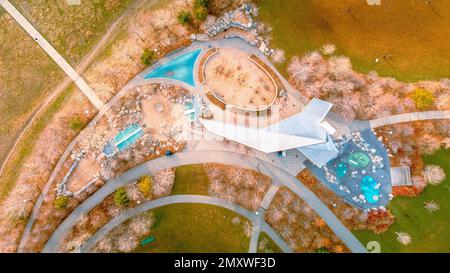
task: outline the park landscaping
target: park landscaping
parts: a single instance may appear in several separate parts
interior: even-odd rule
[[[428,185],[420,195],[415,197],[397,197],[392,200],[387,208],[395,215],[395,223],[390,227],[388,231],[377,235],[369,231],[358,231],[354,233],[361,241],[364,245],[371,241],[378,241],[381,245],[381,252],[404,252],[408,253],[425,252],[450,252],[450,234],[447,229],[450,225],[450,218],[448,217],[450,210],[450,205],[448,201],[450,194],[450,150],[441,149],[432,155],[424,156],[424,160],[425,164],[429,164],[438,165],[443,168],[448,178],[438,185]],[[409,234],[411,238],[411,243],[407,245],[402,245],[397,239],[397,233],[404,232]],[[441,207],[436,211],[429,211],[424,208],[426,202],[432,201],[436,202]]]
[[[247,252],[249,245],[249,239],[246,235],[244,228],[248,223],[248,221],[235,213],[226,209],[202,204],[177,204],[166,206],[152,210],[148,212],[149,217],[154,217],[154,224],[149,233],[142,236],[143,239],[151,235],[157,240],[145,246],[140,246],[133,252],[150,252],[165,253],[193,252],[197,253],[214,252]]]
[[[335,44],[338,53],[350,57],[355,70],[365,73],[375,70],[382,76],[394,77],[402,81],[436,80],[450,76],[448,68],[450,64],[450,30],[448,26],[450,22],[450,2],[444,0],[434,1],[428,6],[425,1],[418,0],[408,1],[382,1],[381,6],[369,6],[366,1],[352,0],[335,1],[321,0],[312,1],[300,0],[281,0],[277,1],[259,1],[259,11],[260,19],[271,28],[272,47],[284,50],[287,61],[294,56],[304,54],[310,51],[318,50],[325,44]],[[282,71],[286,71],[289,61],[279,65]],[[374,61],[378,58],[379,62]]]

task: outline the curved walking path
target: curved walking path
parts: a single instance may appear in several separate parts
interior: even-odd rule
[[[298,180],[286,171],[269,163],[244,155],[239,155],[229,152],[219,152],[209,153],[206,151],[195,151],[191,152],[181,152],[168,157],[161,157],[147,162],[136,167],[109,181],[100,189],[78,206],[58,227],[47,242],[42,252],[56,252],[62,240],[82,214],[86,213],[95,207],[118,188],[136,180],[143,175],[148,174],[153,175],[163,169],[186,165],[209,163],[217,163],[229,165],[234,165],[254,170],[272,178],[273,183],[285,186],[295,193],[314,209],[314,210],[328,225],[331,229],[343,242],[352,252],[364,253],[368,252],[356,238],[339,220],[317,196],[308,189]]]
[[[450,119],[450,110],[445,111],[433,111],[417,112],[401,114],[389,116],[387,117],[370,120],[369,123],[371,128],[375,128],[398,123],[417,121],[425,120],[444,119]]]
[[[168,205],[175,204],[187,203],[204,204],[216,206],[228,209],[248,219],[254,224],[257,222],[260,217],[253,212],[235,204],[235,203],[214,197],[199,195],[173,195],[144,203],[134,208],[125,211],[111,220],[102,227],[83,244],[80,248],[81,252],[89,252],[98,241],[110,231],[125,221],[138,215],[139,214],[149,210]],[[285,252],[293,252],[287,245],[279,236],[271,237],[271,239]],[[265,233],[272,235],[277,233],[268,225],[264,225],[260,227]]]

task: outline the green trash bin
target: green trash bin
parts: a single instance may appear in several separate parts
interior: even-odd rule
[[[155,241],[155,238],[152,236],[150,236],[142,240],[141,241],[141,245],[144,246],[151,243]]]

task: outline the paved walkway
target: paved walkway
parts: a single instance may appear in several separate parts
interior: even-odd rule
[[[271,178],[274,182],[287,187],[311,206],[315,211],[328,225],[331,229],[343,242],[353,252],[358,252],[363,253],[367,251],[356,238],[317,197],[298,180],[286,171],[268,163],[255,158],[228,152],[219,152],[209,153],[206,151],[196,151],[192,152],[178,153],[168,157],[161,157],[138,166],[109,181],[101,188],[76,208],[61,224],[52,235],[45,246],[42,252],[56,252],[61,241],[77,220],[83,214],[91,210],[104,200],[104,198],[113,193],[118,188],[138,179],[140,177],[145,174],[153,175],[163,169],[192,164],[215,163],[234,165],[255,170]]]
[[[81,246],[81,252],[89,252],[96,243],[110,231],[125,221],[138,215],[146,211],[160,207],[172,204],[188,203],[205,204],[221,207],[233,211],[254,223],[258,221],[260,217],[253,212],[246,209],[226,200],[208,196],[196,195],[174,195],[147,202],[136,207],[125,211],[110,221],[101,228]],[[286,252],[292,252],[289,248],[286,249],[286,243],[277,236],[270,238],[274,241]],[[271,227],[267,225],[265,225],[260,228],[268,234],[273,234],[275,233]]]
[[[425,120],[444,119],[450,119],[450,111],[427,111],[423,112],[418,112],[401,114],[389,116],[387,117],[370,120],[370,127],[375,128],[393,124],[415,121]]]
[[[261,209],[257,210],[257,214],[255,213],[256,217],[253,219],[252,224],[252,229],[250,241],[249,246],[249,253],[257,253],[258,244],[260,236],[260,234],[263,228],[263,223],[266,223],[264,219],[265,211]]]
[[[264,219],[267,208],[268,208],[279,189],[279,187],[274,185],[274,181],[272,181],[272,184],[266,193],[260,205],[260,207],[257,212],[258,217],[256,219],[253,223],[253,225],[251,239],[249,247],[249,253],[256,253],[257,251],[260,234],[264,224],[266,224],[265,220]]]
[[[29,22],[10,2],[6,0],[2,0],[0,4],[18,23],[34,40],[60,67],[74,82],[77,86],[87,97],[95,107],[99,109],[103,106],[103,102],[97,97],[95,93],[88,85],[85,81],[72,67],[51,45]]]

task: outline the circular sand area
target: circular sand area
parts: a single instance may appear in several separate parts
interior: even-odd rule
[[[222,48],[217,50],[217,53],[211,56],[204,66],[205,86],[205,91],[209,91],[214,95],[225,103],[240,109],[252,111],[267,109],[274,101],[277,95],[277,87],[272,79],[260,66],[250,59],[248,54],[236,49]]]

